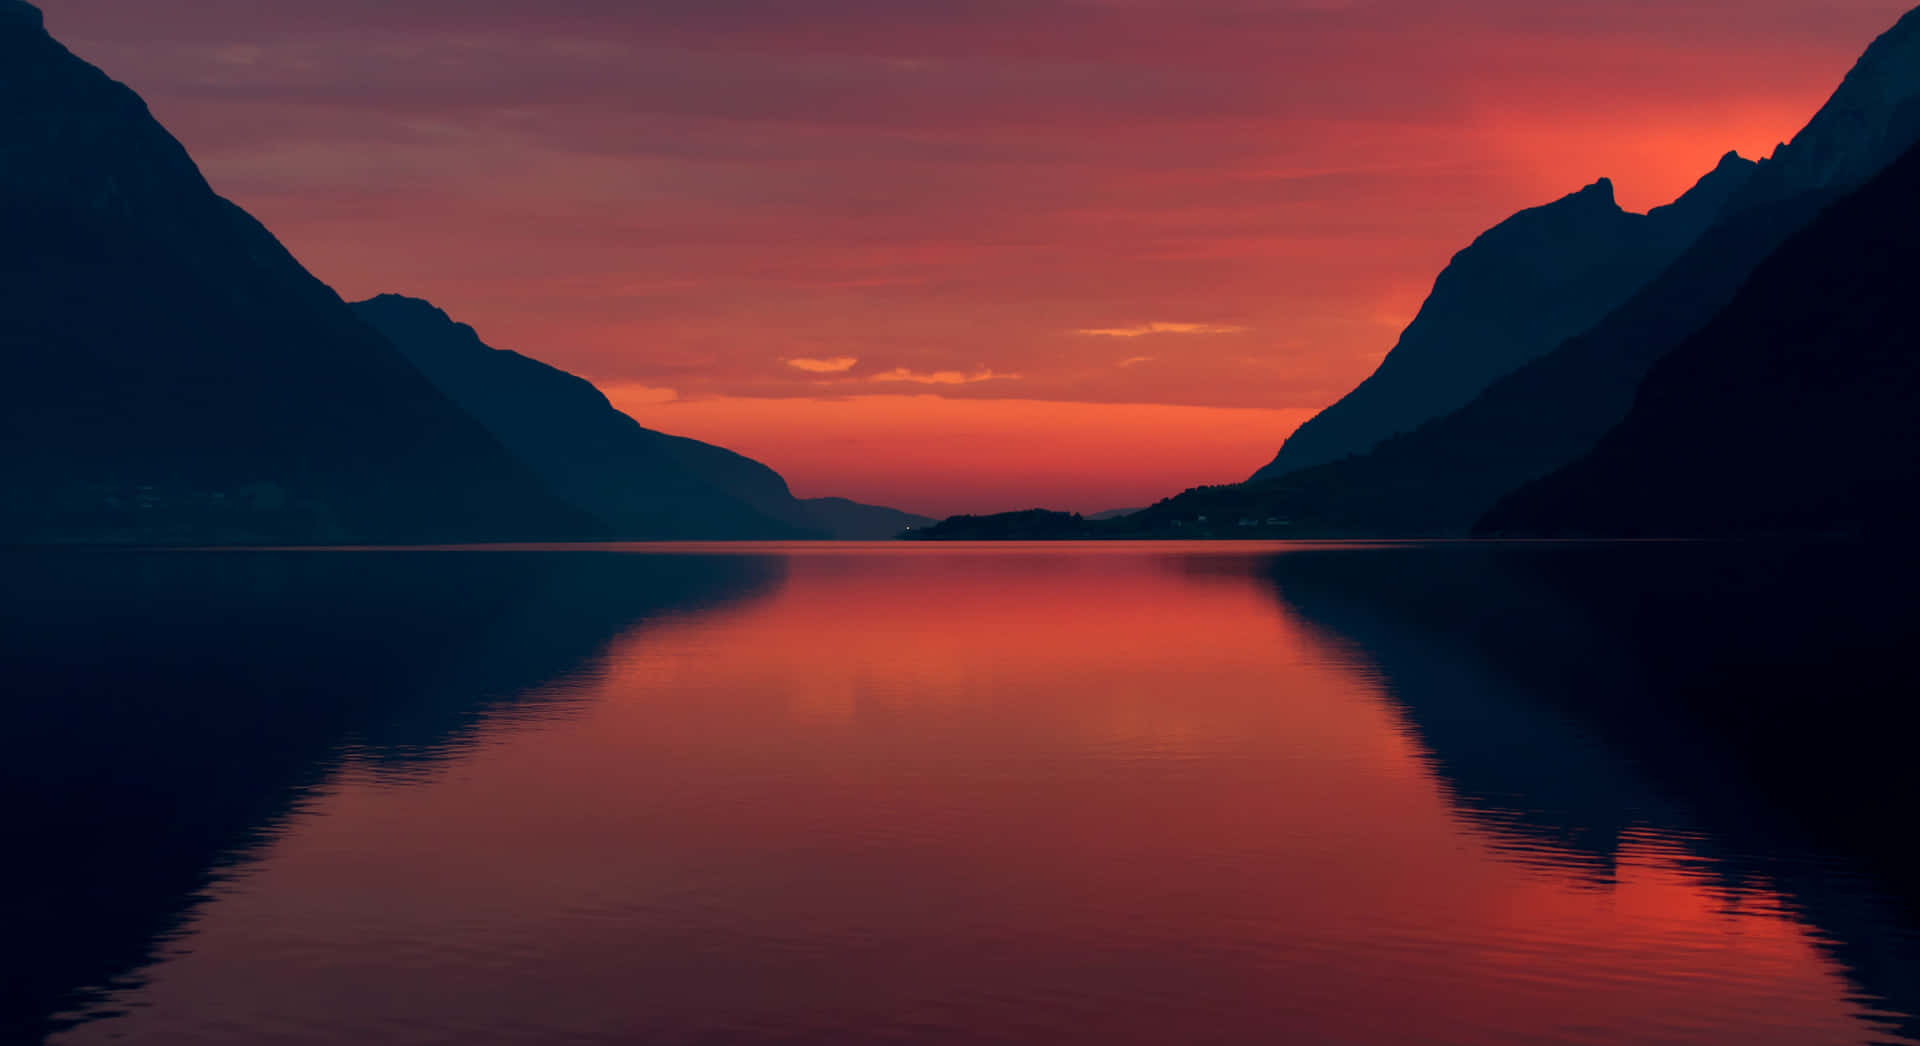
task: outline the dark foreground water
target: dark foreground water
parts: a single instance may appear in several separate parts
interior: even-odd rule
[[[0,814],[4,819],[0,1040],[70,1043],[774,1043],[1846,1044],[1920,1042],[1920,943],[1915,940],[1912,568],[1876,550],[1693,547],[1106,545],[36,555],[9,559],[0,609]]]

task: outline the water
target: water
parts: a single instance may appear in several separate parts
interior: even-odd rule
[[[672,548],[59,555],[14,563],[0,623],[12,692],[0,717],[0,793],[10,830],[0,1038],[63,1043],[1890,1043],[1919,1041],[1920,977],[1904,813],[1912,793],[1894,706],[1911,622],[1887,564],[1825,549],[1730,554],[1689,547],[1106,545]]]

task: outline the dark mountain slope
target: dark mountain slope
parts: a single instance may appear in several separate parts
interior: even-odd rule
[[[1457,257],[1416,320],[1378,372],[1346,398],[1302,428],[1256,481],[1363,452],[1387,438],[1462,405],[1494,379],[1589,329],[1719,220],[1815,193],[1845,191],[1880,172],[1920,136],[1920,12],[1910,13],[1872,45],[1825,106],[1800,134],[1757,167],[1731,153],[1687,195],[1641,219],[1610,206],[1570,206],[1593,191],[1514,217]]]
[[[1289,439],[1273,463],[1256,475],[1256,482],[1363,453],[1387,439],[1464,405],[1493,381],[1587,329],[1624,302],[1695,241],[1752,174],[1756,165],[1731,153],[1682,200],[1643,216],[1620,209],[1607,179],[1548,206],[1521,212],[1485,234],[1451,261],[1421,311],[1376,372],[1350,394],[1308,422]]]
[[[776,472],[763,464],[718,447],[649,430],[616,409],[591,382],[517,353],[490,348],[468,327],[425,301],[386,294],[352,308],[403,352],[432,382],[489,428],[512,451],[533,466],[561,495],[607,522],[616,537],[627,540],[796,538],[826,536]]]
[[[1189,492],[1134,517],[1143,526],[1161,527],[1203,515],[1285,519],[1292,533],[1326,536],[1453,536],[1465,534],[1502,495],[1584,453],[1626,414],[1644,370],[1712,317],[1732,296],[1753,267],[1817,212],[1825,197],[1812,197],[1751,212],[1712,231],[1666,273],[1596,329],[1496,383],[1467,407],[1383,444],[1369,454],[1259,483]]]
[[[1735,208],[1668,269],[1594,329],[1496,382],[1466,406],[1356,458],[1241,487],[1193,492],[1151,509],[1134,529],[1164,528],[1171,520],[1232,513],[1287,519],[1294,534],[1462,535],[1505,494],[1576,459],[1624,418],[1648,369],[1703,327],[1729,301],[1759,263],[1836,198],[1877,172],[1876,160],[1898,156],[1893,144],[1911,146],[1920,130],[1913,115],[1920,104],[1920,11],[1914,11],[1872,45],[1833,97],[1776,160],[1765,161],[1731,206]]]
[[[596,525],[560,500],[306,271],[253,218],[213,193],[182,147],[157,124],[135,94],[69,53],[44,32],[34,8],[14,0],[0,10],[0,317],[0,481],[8,493],[0,536],[12,540],[221,541],[453,540],[593,536]]]
[[[815,498],[802,501],[809,514],[837,540],[888,540],[899,536],[907,530],[929,527],[937,523],[934,519],[890,508],[867,505],[840,498]]]
[[[1912,293],[1920,277],[1920,148],[1866,187],[1835,205],[1764,264],[1724,313],[1650,372],[1629,417],[1585,458],[1505,499],[1481,525],[1485,532],[1625,536],[1731,536],[1757,534],[1907,534],[1920,517],[1920,309]]]
[[[1822,109],[1791,142],[1779,148],[1735,198],[1731,211],[1820,189],[1845,190],[1861,185],[1901,157],[1920,137],[1920,11],[1917,7],[1871,45]]]

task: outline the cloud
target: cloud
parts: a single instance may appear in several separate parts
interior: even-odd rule
[[[1002,380],[1016,381],[1022,379],[1020,374],[1002,374],[986,369],[971,373],[956,371],[939,371],[928,373],[916,372],[901,367],[891,371],[873,375],[868,380],[878,383],[907,383],[929,385],[963,385]]]
[[[1226,335],[1246,333],[1250,328],[1239,326],[1197,323],[1172,323],[1156,322],[1133,327],[1094,329],[1083,329],[1075,332],[1081,336],[1120,338],[1135,338],[1159,335]]]
[[[1116,366],[1123,369],[1128,369],[1146,363],[1154,361],[1156,357],[1150,356],[1137,356],[1117,361]]]
[[[840,374],[848,372],[859,363],[858,357],[842,356],[828,359],[796,358],[783,360],[790,367],[811,374]]]
[[[604,395],[617,404],[656,405],[678,402],[681,396],[675,388],[657,387],[631,382],[603,382],[598,384]]]

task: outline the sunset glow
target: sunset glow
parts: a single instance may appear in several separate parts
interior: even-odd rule
[[[1452,253],[1506,215],[1611,176],[1624,206],[1641,210],[1673,199],[1729,149],[1761,157],[1803,125],[1868,41],[1908,6],[1901,0],[1754,0],[1730,20],[1724,4],[1312,2],[1043,0],[1019,4],[768,3],[757,0],[539,5],[516,0],[347,0],[322,7],[210,0],[183,12],[127,0],[45,0],[48,24],[78,52],[136,87],[199,160],[213,185],[260,217],[315,273],[352,299],[393,291],[430,298],[489,340],[624,390],[648,423],[759,455],[806,493],[848,494],[924,511],[1110,507],[1244,475],[1265,462],[1297,422],[1347,391],[1383,357]],[[941,397],[908,410],[891,402],[916,391]],[[961,468],[940,448],[972,445]],[[1013,418],[1021,435],[980,435]]]
[[[730,397],[663,403],[613,388],[614,402],[649,426],[727,445],[759,460],[777,462],[797,494],[806,497],[834,495],[881,503],[932,516],[978,511],[981,506],[1052,507],[1087,513],[1142,507],[1193,485],[1239,481],[1266,461],[1265,442],[1305,421],[1310,411],[1170,405],[954,399],[927,394],[781,399]]]

